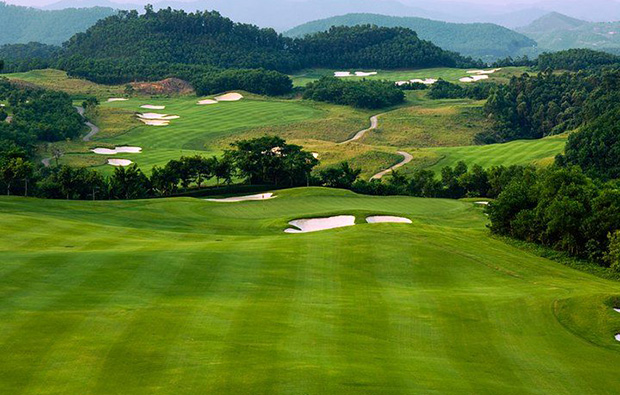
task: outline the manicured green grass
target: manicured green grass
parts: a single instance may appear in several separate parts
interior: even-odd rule
[[[539,162],[546,163],[547,158],[552,158],[564,151],[564,147],[567,139],[567,135],[559,135],[537,140],[523,140],[515,141],[503,144],[497,144],[477,146],[453,147],[445,147],[425,149],[438,155],[440,159],[431,169],[438,171],[445,166],[453,166],[459,161],[463,161],[470,166],[476,164],[485,167],[535,164]]]
[[[515,248],[488,236],[482,211],[471,203],[447,200],[359,196],[348,192],[318,189],[279,191],[271,201],[227,204],[185,198],[122,202],[72,202],[0,197],[1,261],[0,271],[0,393],[360,393],[535,393],[554,394],[617,393],[620,346],[612,337],[620,328],[620,315],[612,311],[609,298],[620,294],[620,285],[566,267]],[[334,214],[355,214],[359,223],[355,227],[303,235],[283,234],[288,219]],[[365,215],[381,213],[407,216],[414,225],[362,225]]]
[[[228,143],[240,138],[247,130],[274,125],[284,125],[319,118],[324,112],[312,106],[304,105],[297,101],[267,100],[252,95],[242,101],[200,106],[196,104],[199,99],[191,96],[172,98],[133,98],[124,102],[102,103],[98,120],[101,120],[101,134],[94,137],[92,142],[81,144],[79,149],[71,150],[64,158],[64,163],[76,165],[89,165],[109,174],[113,168],[105,164],[108,158],[120,158],[132,160],[140,166],[144,171],[149,172],[153,165],[163,165],[172,159],[195,154],[212,155],[221,153],[223,149],[228,148]],[[133,115],[127,116],[136,112],[154,112],[181,116],[164,127],[146,126],[136,120]],[[141,154],[121,154],[110,157],[89,153],[88,149],[103,146],[138,146],[144,149]],[[167,106],[165,110],[146,110],[139,107],[146,104]],[[115,117],[125,120],[125,132],[121,123],[115,121]]]
[[[359,71],[377,71],[377,75],[366,77],[346,77],[347,80],[375,79],[380,80],[401,81],[415,79],[425,79],[430,78],[439,79],[443,79],[447,81],[457,83],[459,79],[471,75],[466,72],[472,69],[438,68],[427,68],[429,69],[405,70],[342,70],[312,69],[304,70],[294,74],[291,77],[295,86],[303,86],[324,76],[333,76],[335,71],[348,71],[352,72]],[[517,67],[508,67],[490,75],[490,81],[505,82],[514,75],[519,75],[527,71],[527,68]]]

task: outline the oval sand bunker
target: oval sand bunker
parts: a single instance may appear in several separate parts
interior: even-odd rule
[[[227,93],[229,94],[222,95],[215,98],[218,102],[225,102],[238,101],[244,98],[243,97],[242,95],[238,93]]]
[[[402,223],[411,224],[412,222],[410,219],[402,217],[390,216],[371,216],[366,218],[367,223]]]
[[[96,154],[105,155],[112,155],[120,153],[141,153],[142,149],[143,148],[137,147],[117,147],[113,149],[103,148],[97,148],[90,150]]]
[[[114,102],[127,101],[130,99],[124,98],[110,98],[106,100],[108,101],[106,102]]]
[[[208,105],[217,104],[218,102],[217,100],[209,99],[203,99],[205,100],[201,100],[196,104],[201,105]]]
[[[615,340],[620,342],[620,334],[616,334],[615,336]]]
[[[343,216],[337,216],[324,218],[302,219],[290,221],[289,224],[299,229],[289,228],[284,231],[286,233],[306,233],[351,226],[355,226],[355,216],[341,215]]]
[[[206,199],[207,201],[218,202],[236,202],[251,201],[255,201],[266,200],[274,198],[273,193],[267,193],[263,194],[259,194],[239,197],[234,197],[218,199]]]
[[[123,167],[131,165],[133,163],[131,160],[121,159],[108,159],[108,164],[114,166],[119,167]]]
[[[161,105],[162,106],[156,105],[142,105],[141,108],[148,109],[157,110],[161,110],[165,109],[165,106]]]

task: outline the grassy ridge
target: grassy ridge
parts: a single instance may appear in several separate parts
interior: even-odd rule
[[[279,192],[272,201],[226,204],[184,199],[123,202],[70,202],[0,198],[1,251],[3,258],[0,280],[0,391],[4,393],[145,393],[264,392],[311,393],[398,392],[491,393],[617,393],[617,367],[620,362],[620,347],[612,336],[620,327],[620,315],[612,311],[606,300],[620,293],[620,284],[591,276],[518,250],[486,235],[482,212],[471,203],[431,199],[366,197],[335,190],[304,189]],[[415,225],[366,225],[305,235],[286,235],[282,231],[290,219],[341,213],[357,215],[360,224],[365,215],[381,213],[408,216]],[[587,319],[596,313],[596,324]]]

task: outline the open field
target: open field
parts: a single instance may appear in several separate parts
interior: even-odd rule
[[[620,295],[620,284],[582,273],[510,246],[488,236],[482,211],[471,203],[448,200],[361,196],[337,190],[302,189],[277,192],[273,200],[230,204],[184,198],[122,202],[69,202],[0,197],[0,213],[2,265],[0,269],[0,393],[346,393],[375,392],[406,393],[617,393],[620,345],[613,337],[620,329],[620,315],[612,310],[611,298]],[[289,220],[341,214],[356,215],[358,226],[315,233],[291,235],[283,233]],[[414,224],[364,224],[363,218],[376,213],[410,218]]]
[[[440,68],[427,68],[429,69],[406,70],[341,70],[313,69],[303,70],[290,76],[295,86],[303,86],[324,76],[334,76],[334,71],[375,71],[379,74],[366,77],[345,77],[344,80],[359,80],[363,79],[376,80],[405,81],[404,80],[433,78],[434,79],[443,79],[450,82],[458,83],[460,78],[471,76],[466,72],[471,69]],[[508,67],[490,75],[488,81],[507,82],[513,75],[520,75],[528,70],[523,67]]]

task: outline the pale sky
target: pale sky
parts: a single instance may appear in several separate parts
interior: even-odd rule
[[[543,4],[550,0],[443,0],[449,2],[454,2],[478,4],[501,5],[505,5],[509,4],[512,5]],[[43,6],[58,2],[58,0],[0,0],[0,2],[4,2],[11,4],[36,7],[39,6]],[[131,4],[140,3],[155,3],[163,1],[161,0],[108,0],[117,3],[133,3]],[[416,0],[396,0],[409,5],[415,5]],[[76,7],[80,7],[81,0],[77,0],[73,3]],[[587,0],[582,0],[584,4],[587,4]],[[437,3],[441,3],[442,0],[436,0]],[[173,0],[181,2],[187,0]],[[303,0],[290,0],[293,1],[305,1]],[[208,0],[204,1],[208,4]]]

